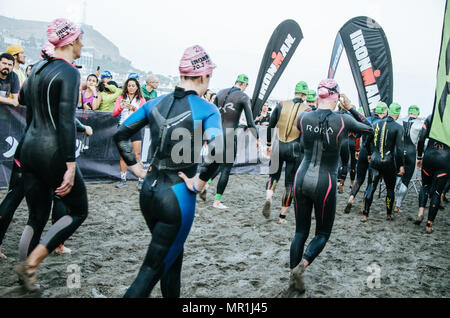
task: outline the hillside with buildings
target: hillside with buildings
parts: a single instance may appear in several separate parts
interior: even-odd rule
[[[82,66],[81,71],[83,79],[90,73],[95,73],[98,65],[103,70],[110,70],[115,80],[120,84],[124,82],[129,73],[134,72],[139,74],[142,82],[144,82],[147,75],[152,74],[150,71],[145,71],[137,69],[133,67],[131,61],[121,56],[117,46],[99,32],[95,30],[92,26],[83,24],[82,27],[85,34],[83,43],[84,45],[82,55],[75,63]],[[40,51],[46,40],[46,33],[48,22],[13,19],[0,15],[0,51],[5,51],[8,46],[12,44],[18,44],[22,46],[27,56],[26,65],[36,63],[40,57]],[[178,80],[176,77],[154,74],[159,78],[161,91],[168,89],[172,89]]]

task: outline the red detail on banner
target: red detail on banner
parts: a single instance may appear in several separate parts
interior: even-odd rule
[[[361,73],[363,78],[364,84],[364,86],[367,86],[376,83],[375,77],[374,75],[373,68],[368,68],[370,69],[367,69],[362,72]]]

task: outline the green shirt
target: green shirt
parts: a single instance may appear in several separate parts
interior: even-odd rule
[[[154,89],[149,93],[146,87],[146,85],[143,85],[142,88],[143,97],[144,97],[146,101],[153,99],[157,97],[157,93],[155,89]]]
[[[98,109],[98,111],[107,111],[112,112],[114,108],[114,104],[116,100],[122,93],[122,89],[116,87],[116,86],[112,85],[108,85],[107,88],[113,93],[111,94],[110,94],[106,92],[101,92],[102,99]]]

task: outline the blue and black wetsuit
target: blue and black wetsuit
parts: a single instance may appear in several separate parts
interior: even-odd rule
[[[412,117],[408,117],[407,119],[397,121],[403,126],[404,134],[404,149],[405,171],[404,175],[400,177],[397,177],[396,187],[399,187],[396,198],[395,206],[401,207],[403,201],[408,191],[408,187],[412,177],[416,168],[416,152],[417,144],[420,132],[422,128],[422,120]]]
[[[80,170],[76,168],[74,184],[70,192],[60,199],[69,212],[53,225],[41,240],[41,234],[48,220],[55,189],[60,186],[67,168],[66,163],[75,161],[75,149],[76,135],[75,112],[78,99],[80,80],[80,73],[75,67],[61,59],[52,59],[39,61],[33,68],[30,76],[24,84],[21,90],[19,103],[27,106],[27,128],[20,153],[20,162],[22,170],[25,194],[30,214],[19,244],[19,259],[24,260],[37,244],[43,244],[50,253],[71,236],[87,217],[88,211],[88,203],[86,190]]]
[[[8,192],[6,196],[0,204],[0,244],[1,246],[7,230],[13,217],[15,212],[25,196],[24,187],[24,181],[22,177],[22,171],[20,161],[20,152],[23,142],[23,137],[19,143],[14,156],[13,165],[9,185]],[[52,217],[52,224],[56,223],[60,218],[67,214],[67,211],[60,197],[55,195],[53,200]],[[76,119],[76,123],[77,131],[84,132],[86,128],[83,124]]]
[[[300,132],[296,126],[296,122],[299,116],[303,112],[308,112],[312,109],[305,105],[303,100],[295,97],[293,100],[285,101],[278,103],[271,115],[267,132],[267,142],[269,146],[272,142],[272,130],[277,126],[278,146],[278,150],[274,145],[269,166],[272,167],[274,160],[278,160],[278,164],[277,168],[274,172],[270,173],[269,178],[266,184],[266,190],[275,190],[277,184],[280,178],[284,162],[286,164],[285,169],[285,189],[282,198],[282,207],[290,207],[293,197],[293,190],[295,174],[303,158],[303,154],[302,143],[300,137]]]
[[[392,117],[388,117],[377,122],[374,127],[374,135],[367,140],[366,147],[371,158],[369,167],[371,172],[368,179],[368,186],[365,195],[364,209],[363,214],[368,217],[370,209],[375,191],[381,178],[384,180],[386,187],[386,208],[388,216],[392,215],[392,211],[395,197],[395,186],[397,173],[400,166],[404,166],[403,127],[397,123]]]
[[[374,133],[370,124],[355,108],[350,109],[350,115],[337,113],[319,108],[313,112],[302,113],[298,119],[297,126],[300,131],[304,144],[304,158],[295,176],[294,189],[294,199],[296,222],[296,232],[290,248],[290,269],[295,268],[304,257],[310,264],[323,249],[331,233],[335,215],[336,205],[336,184],[340,149],[342,140],[348,138],[348,132],[352,131],[356,133],[369,134]],[[308,246],[304,254],[304,246],[309,234],[311,225],[311,215],[313,207],[315,211],[316,227],[315,236]]]
[[[180,279],[184,243],[189,233],[194,218],[196,199],[196,195],[187,188],[184,182],[178,175],[179,171],[184,172],[189,179],[196,174],[198,163],[202,162],[201,151],[204,139],[209,143],[208,148],[211,155],[199,166],[200,179],[206,181],[213,175],[222,159],[222,147],[223,139],[220,113],[214,105],[199,97],[195,91],[186,91],[182,88],[176,87],[173,93],[161,96],[146,103],[128,118],[115,134],[114,139],[121,155],[129,166],[137,163],[129,139],[134,134],[148,124],[151,132],[151,170],[146,177],[140,195],[140,207],[146,222],[152,234],[152,238],[146,256],[136,279],[126,292],[125,297],[148,297],[156,283],[160,280],[163,297],[180,297]]]
[[[423,154],[422,171],[422,185],[419,197],[419,207],[425,207],[429,197],[430,197],[430,204],[428,216],[428,222],[434,222],[436,216],[440,205],[441,194],[446,186],[450,171],[450,147],[443,143],[429,137],[432,120],[432,115],[429,115],[425,121],[419,136],[417,148],[417,158],[421,159]],[[428,144],[424,154],[424,149],[425,141],[428,137]]]
[[[222,120],[223,133],[225,140],[225,145],[224,158],[223,162],[212,178],[215,178],[220,172],[221,175],[218,181],[216,193],[222,196],[228,183],[230,173],[236,157],[237,148],[236,129],[238,126],[242,111],[244,111],[248,127],[249,127],[257,140],[259,137],[258,131],[253,119],[253,115],[251,109],[251,104],[250,99],[239,87],[231,87],[233,88],[223,89],[217,93],[217,97],[214,101],[220,112]]]

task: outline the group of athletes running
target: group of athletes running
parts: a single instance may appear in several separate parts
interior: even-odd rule
[[[353,106],[333,79],[324,79],[319,84],[317,90],[310,90],[304,81],[296,85],[294,99],[280,102],[273,111],[267,131],[267,156],[280,162],[266,183],[266,199],[262,212],[269,218],[273,194],[285,163],[285,187],[279,221],[285,223],[290,204],[294,201],[296,228],[290,251],[291,287],[301,292],[305,291],[304,272],[324,248],[331,234],[336,211],[336,192],[341,192],[347,174],[349,157],[353,158],[350,165],[352,193],[345,211],[349,212],[368,170],[368,186],[365,194],[363,221],[367,220],[374,193],[380,178],[384,179],[387,194],[386,203],[388,219],[392,219],[396,175],[400,177],[399,208],[406,192],[416,164],[423,169],[418,222],[423,218],[426,201],[431,196],[427,227],[430,231],[440,203],[441,194],[448,183],[449,147],[429,137],[430,117],[423,124],[417,124],[418,107],[409,107],[410,118],[401,125],[395,121],[400,113],[400,105],[379,103],[372,117],[367,118]],[[138,177],[144,179],[139,202],[143,216],[152,236],[145,258],[136,278],[126,292],[124,297],[148,297],[159,280],[163,297],[179,297],[184,244],[191,228],[195,214],[196,194],[206,197],[206,189],[214,177],[221,173],[213,207],[226,208],[221,202],[236,155],[235,131],[243,111],[260,148],[258,129],[254,124],[249,97],[244,93],[249,78],[244,74],[239,75],[233,87],[219,91],[213,104],[200,97],[207,91],[214,67],[210,57],[201,46],[195,45],[186,49],[179,64],[180,82],[173,92],[149,101],[127,118],[113,137],[118,150],[130,170]],[[14,201],[10,208],[15,210],[25,195],[29,209],[29,219],[21,237],[19,247],[20,263],[14,269],[26,290],[37,290],[37,269],[44,259],[74,233],[88,216],[88,200],[83,178],[75,162],[75,112],[81,75],[71,63],[81,56],[83,30],[66,19],[56,19],[48,26],[48,40],[55,47],[53,57],[48,56],[36,64],[20,92],[20,105],[27,105],[27,128],[16,154],[10,191],[5,199]],[[146,171],[135,157],[130,138],[148,124],[151,135],[151,161]],[[207,151],[198,151],[193,139],[183,140],[189,150],[190,161],[175,162],[171,154],[177,151],[178,141],[171,137],[182,129],[192,136],[201,134]],[[57,200],[62,212],[45,235],[41,237],[53,203]],[[315,212],[316,229],[314,239],[304,248],[310,230],[312,208]],[[271,134],[276,127],[278,143]],[[427,138],[429,142],[424,154],[424,143]],[[349,155],[350,147],[357,153]],[[334,111],[339,104],[340,110]]]

